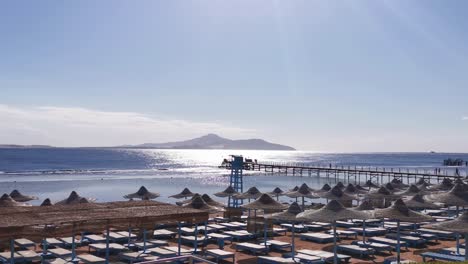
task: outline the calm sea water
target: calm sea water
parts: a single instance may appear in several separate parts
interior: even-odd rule
[[[65,198],[72,190],[76,190],[83,196],[95,198],[99,201],[121,200],[124,194],[135,192],[142,184],[161,195],[160,201],[174,202],[175,200],[166,197],[181,191],[183,187],[188,187],[195,192],[212,194],[225,188],[228,183],[228,171],[218,168],[222,160],[231,154],[235,154],[261,161],[313,164],[348,166],[366,166],[432,171],[438,166],[452,174],[455,168],[442,168],[442,161],[448,158],[468,160],[468,154],[428,153],[366,153],[346,154],[320,153],[297,151],[250,151],[216,150],[151,150],[81,148],[83,149],[55,148],[53,149],[0,149],[0,193],[8,193],[15,188],[25,193],[37,195],[42,199],[49,198],[55,201]],[[278,186],[283,189],[289,189],[304,182],[314,187],[320,187],[327,179],[312,177],[294,177],[281,175],[267,176],[256,171],[244,179],[245,188],[256,186],[262,191],[269,191]],[[462,175],[466,175],[466,166],[460,169]]]

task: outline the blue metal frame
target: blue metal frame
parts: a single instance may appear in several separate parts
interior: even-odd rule
[[[238,156],[232,155],[231,167],[230,182],[230,186],[233,187],[236,192],[241,193],[243,192],[243,170],[244,160],[242,156]],[[229,199],[228,203],[228,207],[237,208],[244,203],[242,199]]]

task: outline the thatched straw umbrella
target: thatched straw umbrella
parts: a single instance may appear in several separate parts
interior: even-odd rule
[[[16,201],[19,202],[27,202],[32,200],[36,200],[39,198],[35,196],[32,196],[24,195],[17,190],[13,190],[10,194],[10,197]]]
[[[270,215],[266,215],[265,218],[270,219],[272,219],[280,221],[292,222],[292,233],[291,238],[292,236],[291,246],[292,256],[294,259],[295,249],[295,240],[294,236],[295,232],[295,223],[298,222],[297,217],[296,219],[297,214],[302,213],[303,211],[301,207],[299,206],[297,202],[293,202],[289,207],[288,209],[282,212],[276,213]]]
[[[401,180],[394,178],[390,183],[392,184],[394,188],[399,189],[403,189],[409,187],[408,185],[403,183]]]
[[[416,194],[408,200],[405,201],[406,206],[411,209],[413,210],[432,209],[438,209],[442,207],[434,203],[426,201],[423,197],[423,194]]]
[[[457,216],[458,214],[458,208],[461,206],[467,206],[468,204],[468,192],[465,186],[461,184],[458,183],[448,192],[439,193],[426,196],[429,201],[435,202],[439,202],[449,206],[456,206],[457,208]]]
[[[194,195],[195,194],[191,192],[188,188],[184,188],[182,192],[181,193],[169,196],[170,198],[181,199],[183,198],[186,199],[190,197],[193,197]]]
[[[339,182],[334,186],[337,187],[343,190],[346,186],[345,186],[341,181]]]
[[[319,193],[324,193],[330,191],[332,189],[330,185],[326,183],[326,184],[323,185],[322,188],[314,192]]]
[[[225,209],[213,206],[212,206],[206,203],[201,197],[202,196],[196,196],[195,198],[188,203],[182,205],[182,207],[195,209],[211,213],[223,212],[224,210]]]
[[[441,229],[447,231],[454,232],[459,234],[463,234],[465,238],[465,261],[468,261],[468,212],[464,212],[463,214],[456,219],[451,221],[448,221],[432,225],[432,227]],[[457,250],[458,252],[458,247],[459,245],[457,243]]]
[[[390,183],[386,183],[384,186],[387,190],[391,192],[395,192],[397,191],[395,187]]]
[[[41,204],[40,206],[52,206],[52,203],[50,199],[48,198],[46,198]]]
[[[397,220],[397,263],[400,263],[400,221],[415,222],[428,221],[432,220],[432,217],[414,211],[408,208],[401,198],[394,202],[392,206],[388,208],[375,210],[375,217],[385,219],[383,218],[388,218]]]
[[[304,208],[305,202],[305,198],[313,199],[320,198],[311,192],[309,187],[305,184],[305,183],[301,185],[298,190],[294,192],[289,192],[285,195],[291,198],[302,198],[302,205]]]
[[[432,185],[432,184],[428,182],[423,178],[419,178],[418,181],[417,180],[415,184],[419,187],[419,185],[425,185],[426,187]]]
[[[248,199],[250,203],[251,198],[252,199],[256,199],[258,198],[263,194],[255,187],[251,187],[245,192],[234,196],[235,199]]]
[[[295,186],[295,187],[289,190],[289,192],[294,192],[298,190],[299,188],[299,186]]]
[[[207,204],[213,206],[221,208],[225,207],[225,205],[224,204],[214,200],[207,194],[203,194],[201,197]]]
[[[379,188],[380,186],[376,184],[374,184],[371,180],[367,180],[365,184],[362,186],[367,187],[370,189],[371,188]]]
[[[245,205],[241,205],[241,207],[246,209],[253,210],[263,210],[265,216],[265,211],[278,210],[283,210],[287,208],[287,206],[276,201],[267,194],[262,194],[258,199],[252,202]],[[267,222],[265,218],[264,223],[264,234],[265,248],[267,248]]]
[[[428,191],[425,191],[417,187],[416,185],[412,184],[408,188],[408,189],[404,191],[396,193],[397,195],[406,196],[413,196],[419,194],[424,194]]]
[[[356,195],[360,194],[367,193],[367,191],[357,189],[353,184],[349,183],[343,191],[344,193],[352,195]]]
[[[284,195],[284,191],[282,190],[278,187],[276,187],[273,191],[268,193],[268,194],[272,196],[276,196],[276,200],[279,201],[279,196],[280,196]]]
[[[356,207],[353,209],[360,211],[369,211],[374,210],[374,208],[372,204],[369,200],[365,200],[363,201]]]
[[[28,206],[28,205],[24,203],[18,202],[13,199],[7,194],[3,194],[0,198],[0,207],[15,207],[24,206]]]
[[[380,207],[381,205],[385,206],[387,200],[390,200],[399,198],[400,196],[396,194],[391,193],[388,189],[382,186],[377,190],[370,191],[369,193],[365,195],[366,199],[381,201]]]
[[[228,186],[224,191],[215,193],[214,195],[218,197],[219,197],[223,198],[228,197],[228,206],[232,205],[231,204],[231,201],[232,197],[239,194],[232,186]]]
[[[332,200],[325,206],[320,209],[311,211],[311,209],[297,215],[297,219],[305,221],[312,221],[333,222],[334,246],[334,263],[337,264],[338,262],[336,246],[336,221],[350,219],[368,219],[372,217],[369,213],[346,208],[339,202],[335,200]]]
[[[202,197],[201,196],[199,193],[195,193],[190,199],[188,199],[180,201],[175,202],[176,205],[181,206],[189,203],[198,197]]]
[[[71,205],[73,204],[88,203],[92,201],[90,199],[79,196],[77,192],[73,191],[72,191],[67,199],[65,199],[56,203],[55,205]]]
[[[334,200],[338,201],[343,204],[350,205],[352,204],[352,200],[357,200],[357,198],[356,196],[345,193],[337,186],[334,186],[331,190],[325,193],[320,194],[320,197],[329,200]]]
[[[141,186],[139,190],[135,193],[125,195],[124,198],[127,199],[133,199],[150,200],[155,199],[159,197],[161,195],[158,193],[149,192],[145,186]]]
[[[434,190],[439,191],[449,190],[453,188],[454,184],[451,179],[445,178],[444,178],[440,184],[434,185],[430,187],[430,190]]]
[[[354,186],[356,187],[355,188],[360,191],[366,192],[366,193],[370,190],[368,189],[367,189],[358,184]]]

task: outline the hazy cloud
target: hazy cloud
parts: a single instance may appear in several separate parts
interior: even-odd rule
[[[465,121],[468,120],[468,116],[463,116],[462,119],[463,120]]]
[[[84,108],[44,106],[38,107],[23,107],[4,105],[0,104],[0,144],[47,144],[59,146],[105,146],[127,144],[138,144],[148,142],[164,142],[170,140],[176,140],[199,136],[209,133],[216,133],[228,137],[246,137],[254,134],[254,130],[231,126],[215,122],[198,122],[186,120],[156,117],[134,112],[118,112],[102,111]]]

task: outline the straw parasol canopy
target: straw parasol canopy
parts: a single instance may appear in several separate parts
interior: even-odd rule
[[[321,189],[317,190],[316,193],[323,193],[327,192],[331,190],[331,186],[330,185],[326,183],[326,184],[323,185]]]
[[[438,209],[442,207],[432,202],[428,202],[424,199],[422,194],[416,194],[410,199],[405,201],[406,206],[411,209],[419,210],[420,209]]]
[[[269,215],[265,215],[265,218],[269,219],[273,219],[275,220],[291,222],[293,221],[297,221],[296,216],[303,211],[297,202],[293,202],[289,207],[288,209],[282,212],[276,213]]]
[[[318,198],[320,198],[311,192],[309,187],[304,183],[299,187],[297,191],[285,193],[287,194],[285,195],[291,198],[296,198],[303,197],[313,199]]]
[[[46,198],[41,204],[40,206],[52,206],[52,203],[50,199],[48,198]]]
[[[371,180],[367,180],[365,184],[364,185],[365,187],[372,188],[379,188],[380,186],[376,184],[374,184]]]
[[[368,193],[365,197],[371,199],[395,199],[399,197],[400,196],[396,194],[392,194],[388,189],[383,186],[376,190],[372,191]]]
[[[15,189],[10,193],[10,197],[16,201],[19,202],[27,202],[32,200],[36,200],[39,198],[35,196],[32,196],[24,195],[17,190]]]
[[[448,221],[443,222],[431,225],[431,227],[440,229],[461,234],[468,234],[468,212],[464,212],[464,213],[454,220]]]
[[[330,200],[345,201],[350,201],[355,200],[358,198],[354,196],[343,192],[338,186],[335,186],[329,191],[320,195],[321,198],[325,198]]]
[[[360,205],[354,208],[355,210],[362,211],[369,211],[374,210],[374,206],[372,204],[369,200],[365,200],[363,201],[362,201]]]
[[[188,188],[184,188],[182,192],[181,193],[169,196],[171,198],[179,199],[184,198],[193,197],[194,195],[195,194],[191,192]]]
[[[360,219],[364,220],[372,217],[372,215],[366,212],[346,208],[339,202],[335,200],[332,200],[325,206],[320,209],[316,210],[308,210],[301,213],[297,215],[297,219],[305,221],[313,221],[326,222],[342,220],[349,219]]]
[[[424,185],[426,186],[433,185],[431,184],[425,180],[423,179],[425,178],[419,178],[419,179],[415,184],[419,186],[420,185]]]
[[[401,189],[409,187],[407,184],[405,184],[399,179],[394,178],[391,182],[391,184],[392,184],[394,188],[399,189]]]
[[[198,197],[202,197],[201,196],[199,193],[195,193],[190,199],[188,199],[180,201],[175,202],[175,204],[180,206],[190,203],[190,202]]]
[[[226,206],[224,204],[214,200],[207,194],[203,194],[201,197],[207,204],[213,206],[222,208]]]
[[[436,194],[428,195],[427,198],[429,201],[438,202],[442,203],[446,205],[459,206],[467,206],[468,204],[468,192],[463,184],[456,184],[449,192],[445,192]]]
[[[411,184],[409,188],[406,191],[395,193],[402,196],[413,196],[417,194],[424,194],[428,191],[426,190],[422,190],[422,189],[417,187],[416,185],[412,184]]]
[[[262,194],[256,187],[250,187],[246,192],[239,194],[233,197],[236,199],[255,199],[259,198]]]
[[[218,197],[222,197],[221,198],[234,196],[238,194],[232,186],[228,186],[224,191],[215,193],[214,195]]]
[[[79,196],[77,192],[73,191],[72,191],[67,199],[65,199],[56,203],[56,205],[67,205],[83,203],[89,203],[91,202],[89,199]]]
[[[453,181],[447,178],[444,178],[441,183],[433,186],[429,189],[434,190],[441,191],[448,190],[452,189],[454,186]]]
[[[204,211],[210,213],[215,213],[225,211],[223,210],[225,209],[213,206],[212,206],[206,203],[201,197],[202,196],[197,196],[188,203],[181,206],[185,208],[190,208],[199,210]]]
[[[344,189],[346,187],[341,181],[337,183],[336,186],[337,187],[341,189]]]
[[[367,193],[369,190],[370,189],[367,189],[358,184],[354,186],[356,189]]]
[[[402,199],[397,199],[391,207],[383,209],[375,209],[375,218],[384,218],[397,219],[401,221],[412,222],[418,222],[429,221],[433,218],[427,215],[416,212],[408,208]]]
[[[384,184],[386,185],[384,186],[387,190],[391,192],[395,192],[396,190],[396,188],[390,183],[386,183],[388,184]]]
[[[354,195],[366,193],[368,192],[363,190],[358,190],[353,184],[349,183],[346,187],[343,192],[351,195]]]
[[[294,192],[298,190],[299,188],[299,186],[295,186],[294,188],[289,190],[289,192]]]
[[[262,194],[259,198],[252,202],[245,205],[241,205],[241,207],[246,209],[261,210],[282,210],[287,208],[287,205],[282,204],[276,201],[267,194]]]
[[[129,194],[124,196],[124,198],[129,199],[133,199],[150,200],[155,199],[159,197],[160,195],[159,193],[155,193],[149,192],[145,186],[141,186],[139,190],[135,193]]]
[[[18,202],[13,199],[7,194],[3,194],[0,198],[0,207],[12,207],[27,206],[27,204],[19,202]]]
[[[278,187],[276,187],[273,191],[268,193],[270,195],[275,196],[279,196],[284,194],[284,191],[282,190]]]

